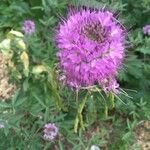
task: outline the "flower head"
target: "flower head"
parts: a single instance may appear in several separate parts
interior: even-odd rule
[[[57,33],[57,45],[60,50],[57,55],[60,61],[60,67],[66,77],[66,82],[69,86],[73,87],[78,88],[85,86],[90,86],[99,83],[103,88],[104,84],[103,85],[104,81],[111,82],[112,78],[115,78],[118,70],[122,62],[124,55],[125,32],[121,25],[118,22],[111,12],[107,11],[98,11],[88,9],[84,10],[81,10],[68,16],[68,19],[61,24]]]
[[[44,139],[49,140],[47,141],[51,141],[55,139],[58,133],[58,127],[53,123],[47,123],[49,124],[45,124],[44,129]]]
[[[24,28],[22,28],[26,35],[30,35],[35,32],[35,23],[31,20],[26,20],[25,22],[24,20],[23,27]]]
[[[143,27],[143,31],[145,35],[146,34],[150,35],[150,25],[146,25]]]

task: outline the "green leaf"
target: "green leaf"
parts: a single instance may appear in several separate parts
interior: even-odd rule
[[[17,107],[23,104],[27,99],[28,98],[24,98],[20,99],[16,101],[14,106]]]
[[[3,108],[12,108],[12,105],[5,102],[0,102],[0,107]]]
[[[93,96],[91,96],[88,101],[87,104],[87,114],[88,120],[90,124],[94,123],[97,117],[97,113],[96,106]]]
[[[33,96],[39,103],[40,104],[45,108],[48,108],[43,102],[41,98],[39,98],[33,91],[32,94]]]
[[[55,78],[57,78],[55,74],[55,70],[49,68],[50,72],[49,70],[48,80],[50,89],[52,92],[52,96],[54,97],[56,104],[57,109],[60,111],[61,109],[65,111],[67,111],[67,109],[64,105],[63,103],[63,99],[61,97],[59,93],[59,89],[58,91],[59,88],[57,83],[57,79]]]
[[[150,54],[150,47],[142,46],[144,47],[140,47],[135,50],[138,51],[144,54]]]

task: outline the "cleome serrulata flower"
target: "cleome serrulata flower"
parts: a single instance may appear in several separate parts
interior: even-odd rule
[[[67,19],[62,21],[57,32],[56,40],[59,51],[57,55],[60,61],[59,66],[65,76],[65,80],[68,85],[74,88],[79,88],[87,86],[93,86],[91,85],[99,84],[103,89],[115,92],[118,91],[114,88],[119,87],[116,81],[116,76],[117,72],[121,65],[124,57],[125,41],[125,30],[110,11],[98,10],[85,9],[81,9],[81,10],[70,13]],[[114,87],[110,84],[115,83]]]

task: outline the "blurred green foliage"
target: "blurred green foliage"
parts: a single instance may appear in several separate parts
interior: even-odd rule
[[[14,30],[22,32],[22,25],[24,20],[31,19],[36,22],[36,32],[30,37],[23,37],[22,39],[26,46],[25,52],[26,52],[29,58],[29,71],[28,76],[23,70],[23,66],[20,57],[23,51],[15,45],[11,44],[14,55],[11,59],[16,66],[16,69],[9,68],[11,78],[11,82],[15,82],[19,86],[13,98],[8,102],[4,102],[0,101],[0,123],[4,123],[5,127],[4,129],[0,129],[0,149],[14,150],[15,149],[21,150],[26,149],[34,150],[47,149],[54,149],[54,146],[61,150],[78,150],[89,149],[92,144],[95,144],[103,148],[108,147],[109,150],[128,150],[136,141],[134,135],[134,129],[138,123],[141,121],[150,119],[150,101],[149,103],[150,95],[150,36],[144,35],[142,30],[143,26],[150,23],[150,0],[73,0],[1,0],[0,3],[0,41],[3,41],[10,30]],[[128,35],[127,40],[126,57],[124,61],[124,64],[118,75],[118,79],[122,88],[131,98],[125,97],[121,94],[121,99],[127,104],[125,105],[120,101],[115,99],[116,103],[116,107],[109,111],[109,117],[106,118],[101,115],[106,106],[103,100],[103,95],[100,95],[99,92],[95,92],[93,96],[88,99],[85,107],[87,108],[82,112],[84,116],[86,131],[79,130],[79,134],[75,134],[73,130],[74,121],[79,104],[76,100],[76,93],[64,86],[61,86],[57,79],[57,75],[60,71],[56,69],[57,63],[56,56],[57,50],[54,39],[56,30],[60,20],[66,16],[69,5],[85,6],[97,8],[105,8],[110,9],[115,12],[127,30]],[[47,142],[42,139],[42,135],[43,125],[48,122],[54,122],[58,124],[60,131],[58,139],[53,142]],[[113,127],[113,134],[108,134],[110,132],[105,123],[111,123]],[[86,94],[84,90],[79,93],[78,98],[79,100],[83,100]],[[93,129],[95,125],[101,130],[99,131]],[[21,74],[21,78],[17,77]]]

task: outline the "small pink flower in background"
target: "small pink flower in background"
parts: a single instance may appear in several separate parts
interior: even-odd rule
[[[30,35],[35,32],[35,25],[34,21],[30,20],[26,20],[25,22],[24,20],[23,27],[24,28],[22,28],[24,32],[26,35]]]
[[[0,123],[0,129],[5,128],[4,124]]]
[[[143,27],[143,31],[145,35],[146,34],[150,35],[150,25],[146,25]]]
[[[44,139],[50,141],[54,140],[58,134],[58,127],[53,123],[47,123],[49,124],[45,124],[44,129]]]
[[[83,9],[79,11],[74,11],[70,13],[68,18],[62,22],[57,32],[56,40],[58,48],[60,49],[57,55],[60,61],[59,66],[63,73],[65,77],[65,81],[70,87],[79,88],[87,86],[91,86],[98,83],[103,87],[101,88],[107,88],[107,90],[111,90],[116,91],[116,88],[118,88],[118,85],[114,85],[111,80],[116,78],[117,72],[121,65],[124,58],[125,40],[125,30],[119,22],[116,19],[111,12],[107,11],[100,10],[98,11],[94,10],[88,9]],[[111,83],[106,83],[110,87],[105,87],[104,80]]]
[[[94,145],[92,145],[90,149],[91,150],[100,150],[100,148],[98,146]]]

